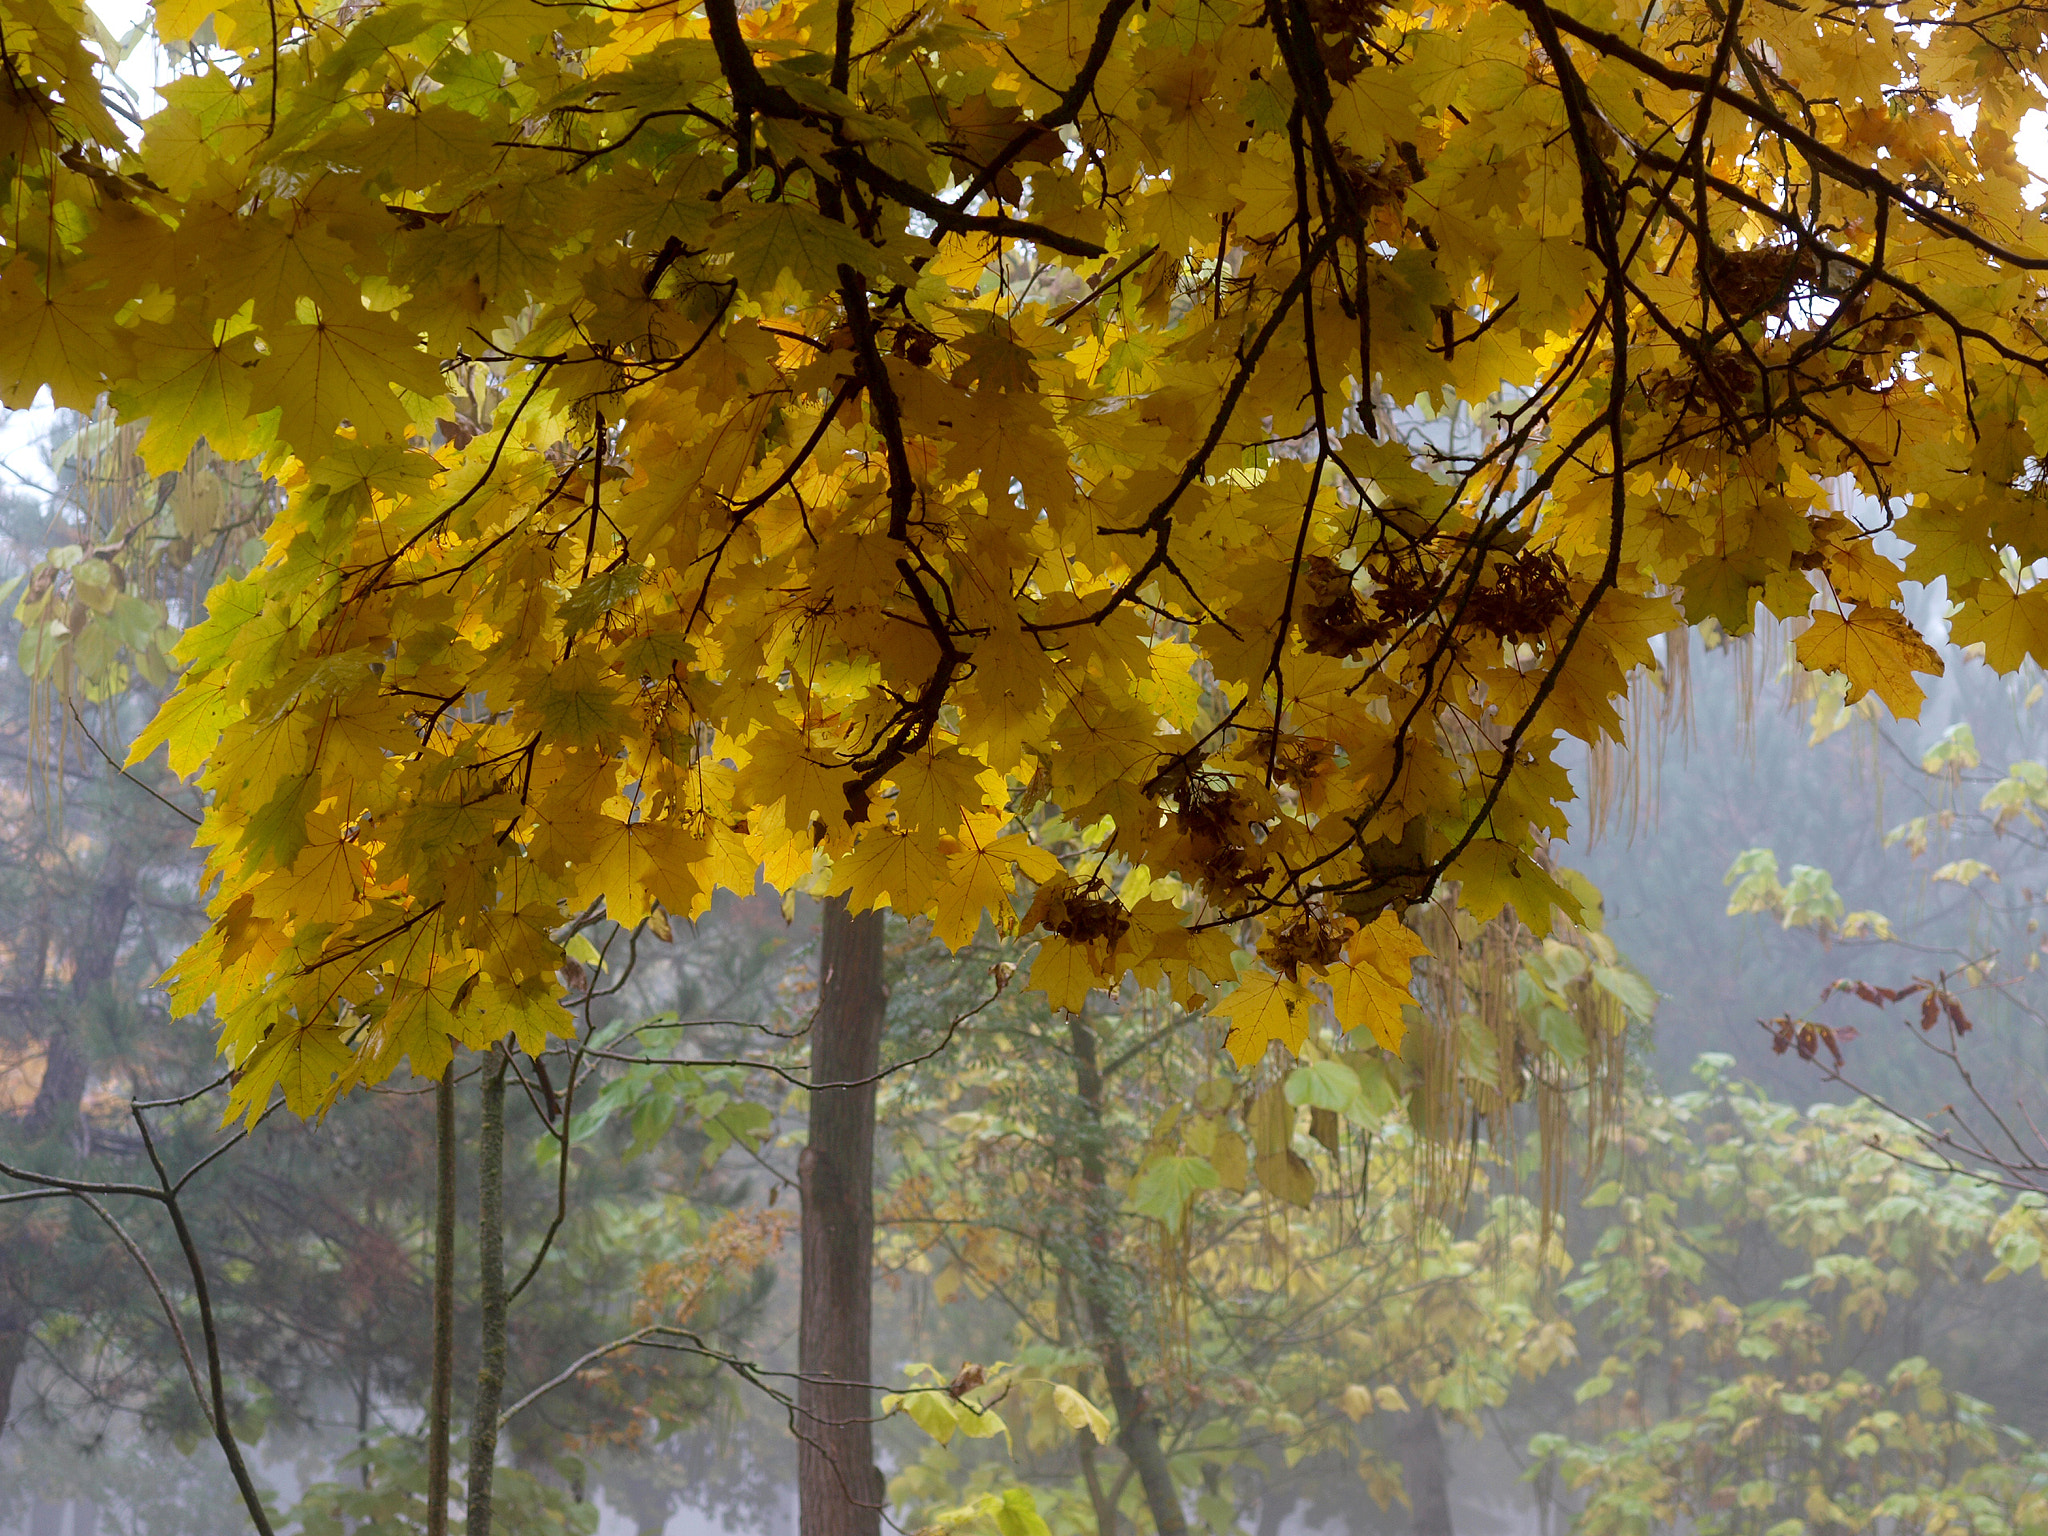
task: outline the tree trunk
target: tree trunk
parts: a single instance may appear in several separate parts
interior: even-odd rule
[[[1078,1151],[1083,1187],[1085,1243],[1078,1286],[1117,1419],[1119,1444],[1137,1472],[1158,1536],[1186,1536],[1188,1526],[1159,1434],[1158,1421],[1132,1377],[1122,1337],[1110,1261],[1112,1209],[1106,1179],[1103,1089],[1092,1026],[1079,1014],[1069,1014],[1069,1030],[1074,1059],[1077,1091],[1083,1109]]]
[[[1411,1536],[1455,1536],[1448,1495],[1449,1473],[1448,1455],[1437,1412],[1418,1403],[1412,1410],[1400,1433],[1404,1484],[1411,1504]]]
[[[1260,1499],[1257,1536],[1279,1536],[1287,1518],[1301,1502],[1299,1494],[1291,1490],[1281,1490],[1268,1481]]]
[[[36,1095],[22,1121],[23,1134],[33,1139],[68,1130],[75,1125],[88,1080],[88,1062],[77,1041],[78,1025],[60,1005],[51,1021],[44,1052],[44,1070]]]
[[[0,1292],[0,1433],[4,1433],[9,1420],[11,1399],[17,1375],[25,1357],[29,1331],[29,1319],[24,1310],[10,1297]],[[0,1261],[0,1284],[6,1284],[4,1261]]]
[[[1096,1459],[1096,1442],[1092,1431],[1085,1428],[1076,1432],[1077,1452],[1096,1523],[1095,1536],[1119,1536],[1119,1523],[1115,1504],[1102,1483]]]
[[[109,1007],[120,943],[132,905],[142,856],[140,840],[116,837],[107,849],[88,904],[82,930],[75,934],[71,945],[72,973],[65,999],[53,995],[43,1077],[22,1126],[31,1138],[68,1130],[76,1123],[90,1073],[90,1062],[80,1038],[89,1006]]]
[[[28,1139],[66,1132],[77,1125],[92,1066],[80,1043],[85,1004],[110,1000],[110,989],[142,859],[139,839],[115,839],[106,851],[81,931],[74,936],[69,997],[48,993],[44,1075],[20,1126]],[[36,1314],[28,1295],[26,1270],[11,1273],[7,1253],[16,1241],[0,1228],[0,1433],[9,1420],[11,1394]],[[46,977],[47,933],[37,935],[38,957],[27,985],[40,994]]]
[[[427,1536],[447,1536],[449,1517],[449,1424],[452,1398],[456,1156],[453,1061],[436,1084],[436,1159],[435,1258],[432,1304],[431,1381],[427,1428]]]
[[[467,1536],[490,1536],[493,1520],[493,1486],[507,1349],[503,1219],[504,1112],[508,1058],[502,1047],[494,1051],[495,1065],[483,1080],[479,1159],[478,1225],[481,1344],[471,1420],[468,1475],[466,1484]]]
[[[874,1463],[870,1363],[875,1083],[887,1000],[883,977],[884,911],[851,915],[842,896],[823,903],[819,1003],[812,1027],[811,1082],[859,1085],[812,1089],[808,1143],[799,1160],[802,1271],[799,1337],[799,1487],[801,1536],[879,1536],[885,1481]]]

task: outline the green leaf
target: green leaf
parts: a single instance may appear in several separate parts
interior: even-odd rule
[[[1540,1004],[1535,1010],[1535,1024],[1539,1039],[1546,1048],[1566,1063],[1576,1063],[1584,1059],[1589,1047],[1581,1026],[1568,1012],[1547,1004]]]
[[[1361,1087],[1358,1075],[1350,1066],[1336,1060],[1323,1060],[1295,1068],[1285,1080],[1284,1089],[1287,1102],[1293,1105],[1350,1114],[1360,1107]]]
[[[1591,972],[1594,984],[1620,1002],[1629,1013],[1640,1020],[1648,1020],[1655,1013],[1656,993],[1642,978],[1617,966],[1595,965]]]
[[[1162,1222],[1170,1232],[1178,1232],[1192,1201],[1200,1191],[1217,1187],[1221,1181],[1218,1172],[1208,1159],[1193,1155],[1168,1155],[1156,1159],[1142,1171],[1131,1187],[1127,1209]]]
[[[775,288],[786,273],[807,293],[831,292],[839,286],[838,268],[843,264],[867,276],[880,276],[888,264],[882,253],[846,226],[793,202],[751,204],[740,211],[725,232],[724,246],[731,259],[726,272],[748,292],[765,293]]]
[[[994,1514],[995,1523],[1002,1536],[1050,1536],[1049,1527],[1038,1511],[1030,1491],[1022,1486],[1005,1490]]]

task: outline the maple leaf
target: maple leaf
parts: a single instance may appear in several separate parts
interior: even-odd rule
[[[1311,1016],[1318,1006],[1315,996],[1303,985],[1261,969],[1242,974],[1236,986],[1211,1004],[1211,1013],[1229,1022],[1225,1046],[1240,1068],[1249,1070],[1275,1041],[1291,1052],[1298,1052],[1306,1038]]]
[[[2038,586],[2017,593],[2001,579],[1980,582],[1975,597],[1964,605],[1952,622],[1951,637],[1959,645],[1983,644],[1986,661],[1999,672],[2014,672],[2028,657],[2040,661],[2048,657],[2048,591]]]
[[[587,896],[603,895],[607,917],[631,929],[644,921],[657,903],[686,911],[695,892],[686,872],[688,841],[679,827],[663,822],[613,822],[605,832],[587,840],[587,863],[578,889]]]
[[[778,202],[743,206],[723,232],[723,247],[730,256],[730,276],[750,292],[773,291],[786,275],[802,290],[832,289],[838,283],[837,271],[841,264],[870,275],[880,275],[888,266],[882,253],[843,224],[820,216],[795,202]]]
[[[1573,922],[1583,921],[1584,913],[1577,897],[1543,868],[1529,853],[1499,839],[1474,838],[1453,866],[1451,874],[1461,882],[1460,901],[1476,915],[1489,918],[1511,904],[1524,924],[1540,934],[1552,928],[1554,912]]]
[[[1344,962],[1328,970],[1337,1024],[1347,1032],[1364,1026],[1385,1050],[1399,1051],[1407,1027],[1402,1009],[1413,1004],[1409,978],[1414,959],[1427,956],[1427,946],[1389,910],[1349,939]]]
[[[990,774],[986,764],[964,752],[936,747],[913,757],[892,771],[891,780],[896,785],[895,810],[902,824],[939,831],[949,827],[963,816],[976,814],[985,802],[1001,803],[1001,780]]]
[[[826,895],[849,894],[851,910],[858,912],[885,905],[901,908],[911,905],[933,886],[941,866],[938,854],[925,840],[890,826],[871,826],[862,832],[851,851],[836,858]]]
[[[949,145],[962,171],[970,177],[985,167],[1027,127],[1022,110],[1013,104],[997,105],[983,92],[961,100],[948,114]],[[1041,127],[1031,132],[1015,161],[1048,161],[1057,159],[1065,148],[1057,134]],[[1013,202],[1021,197],[1024,184],[1016,172],[1006,167],[995,184],[1000,193]]]
[[[532,714],[538,726],[568,743],[599,745],[614,741],[630,728],[631,716],[622,702],[619,686],[600,656],[587,652],[532,676],[521,690],[521,709]]]
[[[237,1065],[225,1119],[243,1118],[251,1126],[268,1106],[273,1092],[281,1090],[289,1112],[307,1118],[327,1108],[338,1081],[353,1064],[345,1030],[330,1020],[284,1026],[272,1032],[249,1057]]]
[[[492,124],[475,113],[432,101],[414,111],[380,111],[370,122],[349,133],[329,138],[327,152],[341,162],[361,168],[402,193],[429,188],[442,180],[460,175],[472,164],[489,153],[494,141]]]
[[[308,924],[344,922],[362,912],[373,874],[369,861],[335,816],[311,817],[292,834],[303,842],[288,866],[275,871],[253,888],[253,915]],[[279,796],[288,811],[296,797]],[[251,842],[243,851],[250,855],[258,851]]]
[[[221,735],[223,728],[237,712],[223,678],[201,683],[188,679],[174,692],[132,744],[125,766],[132,767],[147,760],[160,746],[166,749],[167,760],[172,772],[186,778],[198,772]]]
[[[327,216],[333,205],[284,201],[260,217],[239,218],[216,206],[196,210],[186,234],[202,271],[215,283],[237,282],[254,323],[266,327],[303,321],[301,301],[338,320],[362,309],[362,284],[348,271],[357,251],[327,230]]]
[[[104,298],[65,286],[62,280],[40,272],[33,261],[18,253],[0,276],[0,311],[8,320],[0,329],[0,404],[22,409],[32,404],[41,388],[48,387],[57,406],[81,411],[91,411],[107,375],[119,376],[126,338],[108,328]]]
[[[781,806],[786,828],[807,829],[814,817],[826,827],[837,826],[845,816],[848,804],[845,791],[853,776],[827,760],[829,753],[808,747],[802,736],[778,725],[749,740],[746,749],[750,756],[735,785],[740,798],[766,810]]]
[[[290,439],[313,448],[345,423],[353,427],[359,439],[403,437],[413,415],[395,391],[401,388],[432,398],[441,395],[440,369],[420,350],[418,338],[389,319],[356,306],[355,312],[323,313],[303,307],[304,320],[265,331],[270,355],[252,373],[252,410],[260,412],[275,406],[282,412],[282,429]]]
[[[968,335],[958,344],[965,358],[955,369],[952,378],[956,386],[994,393],[1032,394],[1039,388],[1033,352],[1018,343],[1009,327],[997,324]]]
[[[1042,939],[1030,973],[1029,984],[1032,989],[1044,993],[1050,1008],[1074,1012],[1083,1008],[1091,988],[1106,984],[1107,978],[1100,975],[1093,945],[1071,941],[1056,935],[1048,935]]]
[[[1942,676],[1945,664],[1907,619],[1893,610],[1856,605],[1845,615],[1825,610],[1814,615],[1810,627],[1798,639],[1794,653],[1801,665],[1812,671],[1841,672],[1849,681],[1846,701],[1852,703],[1874,691],[1898,719],[1917,719],[1925,694],[1911,675],[1916,672]]]
[[[144,330],[135,380],[117,392],[117,402],[149,418],[138,449],[151,472],[160,474],[182,468],[193,446],[202,439],[225,459],[245,458],[254,453],[257,441],[248,419],[251,391],[249,369],[258,360],[252,327],[237,320],[216,321],[198,306],[181,306],[171,324]]]
[[[950,949],[957,950],[973,938],[985,914],[998,914],[998,927],[1010,926],[1009,898],[1014,889],[1014,870],[1040,882],[1057,878],[1063,870],[1056,856],[1035,846],[1022,834],[1001,835],[1007,818],[992,814],[972,814],[964,819],[949,851],[941,840],[941,851],[946,857],[946,874],[936,888],[934,933]]]

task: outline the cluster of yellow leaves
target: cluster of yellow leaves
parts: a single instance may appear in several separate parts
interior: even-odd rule
[[[1412,1006],[1410,975],[1413,960],[1428,953],[1423,944],[1387,910],[1372,924],[1353,933],[1338,960],[1316,969],[1329,984],[1337,1024],[1346,1031],[1364,1028],[1379,1046],[1398,1052],[1406,1030],[1402,1008]],[[1252,969],[1213,1011],[1230,1021],[1226,1047],[1241,1067],[1251,1067],[1275,1040],[1298,1054],[1320,1002],[1306,984],[1261,967]]]
[[[146,416],[149,469],[177,469],[195,444],[261,459],[288,497],[258,569],[214,592],[178,694],[141,744],[205,784],[214,924],[175,971],[179,1007],[215,1006],[247,1107],[278,1087],[300,1111],[399,1065],[435,1073],[455,1044],[560,1031],[557,929],[595,903],[626,924],[766,882],[931,916],[948,943],[1028,917],[1046,937],[1032,980],[1063,1005],[1132,973],[1194,1001],[1221,985],[1239,1059],[1296,1039],[1316,976],[1348,1025],[1395,1043],[1408,954],[1384,915],[1455,877],[1483,915],[1509,902],[1539,927],[1559,895],[1527,854],[1564,826],[1563,740],[1620,733],[1613,698],[1674,625],[1824,604],[1803,653],[1910,714],[1932,655],[1894,611],[1900,573],[1834,505],[1844,482],[1883,502],[1914,549],[1904,576],[1946,576],[1996,660],[2032,651],[2039,628],[1999,559],[2039,557],[2041,219],[2024,207],[2010,133],[2037,101],[2039,31],[2025,6],[1658,8],[1520,0],[1280,9],[1239,0],[1005,0],[1002,5],[567,6],[530,0],[160,6],[163,39],[199,39],[132,144],[98,104],[86,13],[66,0],[2,0],[0,395]],[[1973,129],[1903,101],[1928,95],[1977,110]],[[1234,940],[1267,960],[1235,978]]]

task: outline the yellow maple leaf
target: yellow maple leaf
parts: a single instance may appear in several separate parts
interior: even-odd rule
[[[2048,661],[2048,588],[2039,586],[2017,593],[2002,580],[1988,579],[1980,582],[1977,594],[1953,620],[1951,638],[1960,645],[1983,644],[1986,661],[1999,672],[2012,672],[2028,657]]]
[[[341,922],[361,913],[371,865],[331,813],[312,818],[307,830],[314,835],[296,855],[289,867],[274,872],[252,889],[256,916],[281,918],[300,923]]]
[[[979,810],[985,802],[1002,800],[1001,778],[990,773],[986,764],[961,751],[940,747],[915,754],[890,772],[897,791],[893,808],[900,825],[936,836],[950,830],[959,817]]]
[[[132,767],[148,758],[160,746],[167,748],[167,760],[172,772],[184,778],[198,771],[219,739],[223,728],[236,712],[223,678],[216,674],[202,679],[188,675],[132,744],[125,766]]]
[[[598,655],[584,652],[563,663],[534,671],[521,688],[520,705],[551,737],[568,745],[612,743],[631,726],[631,718],[618,683]]]
[[[849,805],[844,791],[855,775],[831,761],[830,748],[808,745],[805,732],[780,720],[745,743],[749,760],[739,773],[736,789],[737,801],[765,811],[781,806],[783,824],[795,835],[806,835],[814,815],[829,831],[841,827]]]
[[[687,910],[696,888],[685,867],[698,851],[694,842],[676,825],[660,822],[613,822],[589,843],[579,867],[579,893],[586,898],[602,893],[608,918],[630,928],[645,920],[657,902],[672,909]]]
[[[1492,917],[1511,904],[1524,924],[1537,933],[1547,933],[1552,927],[1554,911],[1577,923],[1583,918],[1583,905],[1575,895],[1539,865],[1529,852],[1497,838],[1475,838],[1451,867],[1450,876],[1461,883],[1460,902],[1482,921]]]
[[[743,285],[752,290],[772,290],[786,274],[801,289],[833,288],[837,283],[837,268],[843,264],[857,271],[879,274],[890,266],[883,254],[843,223],[825,218],[793,201],[743,205],[722,233],[724,249],[730,253],[730,270]]]
[[[933,841],[884,825],[873,825],[864,830],[851,851],[836,858],[826,895],[848,894],[852,911],[865,911],[880,905],[905,911],[917,911],[939,877],[941,866]]]
[[[417,337],[392,320],[357,306],[355,313],[321,314],[300,301],[304,322],[275,327],[265,333],[271,354],[251,372],[251,409],[256,415],[275,407],[282,410],[282,430],[294,443],[323,448],[342,424],[351,424],[360,440],[402,437],[412,417],[393,386],[427,397],[438,397],[442,387],[438,368],[420,349]]]
[[[48,385],[56,406],[90,412],[103,386],[103,374],[110,370],[115,348],[125,338],[111,325],[103,297],[96,293],[80,293],[44,276],[27,256],[16,255],[0,277],[0,310],[8,319],[0,331],[0,403],[17,409],[31,406],[41,386]]]
[[[343,1029],[331,1021],[293,1021],[275,1030],[247,1059],[237,1065],[225,1119],[244,1117],[252,1124],[268,1104],[273,1090],[282,1090],[288,1111],[305,1118],[325,1109],[337,1081],[353,1064]]]
[[[1846,702],[1853,704],[1867,693],[1876,692],[1897,719],[1917,719],[1925,695],[1911,675],[1917,672],[1941,677],[1945,664],[1907,619],[1893,610],[1856,605],[1845,615],[1830,611],[1819,612],[1795,646],[1797,659],[1807,670],[1841,672],[1850,682]]]
[[[1428,947],[1415,932],[1404,924],[1393,908],[1386,908],[1373,922],[1352,935],[1346,946],[1346,957],[1353,963],[1370,964],[1392,983],[1405,989],[1409,985],[1413,962],[1430,954]]]
[[[1337,1022],[1347,1033],[1364,1026],[1379,1045],[1390,1051],[1398,1051],[1405,1035],[1406,1023],[1401,1009],[1414,1000],[1406,988],[1393,985],[1377,967],[1369,963],[1347,963],[1332,967],[1329,976]]]
[[[194,443],[204,437],[211,449],[226,458],[249,457],[256,444],[246,418],[251,394],[248,368],[256,361],[255,339],[246,322],[217,322],[197,306],[184,306],[167,325],[149,327],[135,382],[117,394],[117,404],[149,419],[139,450],[152,474],[181,469]]]
[[[418,969],[403,969],[388,977],[381,1012],[359,1045],[350,1073],[371,1085],[391,1075],[403,1057],[416,1077],[438,1078],[452,1059],[456,1037],[462,1032],[456,1017],[474,972],[466,964],[444,960],[433,945],[432,925],[422,925],[427,929],[403,960]]]
[[[1290,1052],[1298,1052],[1306,1039],[1309,1021],[1318,1003],[1308,988],[1262,968],[1245,973],[1235,987],[1211,1005],[1211,1013],[1230,1022],[1225,1046],[1240,1067],[1249,1070],[1276,1040]]]
[[[1398,1051],[1405,1034],[1404,1006],[1413,1003],[1410,987],[1413,960],[1428,955],[1427,946],[1388,909],[1372,924],[1353,935],[1346,948],[1345,960],[1328,971],[1336,1020],[1347,1033],[1361,1027],[1368,1029],[1378,1044],[1390,1051]]]
[[[1048,935],[1042,939],[1030,975],[1029,987],[1045,994],[1050,1006],[1056,1010],[1077,1011],[1081,1009],[1090,990],[1108,983],[1098,972],[1093,946],[1076,943],[1056,935]]]
[[[973,938],[985,913],[996,913],[999,929],[1010,927],[1008,898],[1015,888],[1014,871],[1021,869],[1030,879],[1044,881],[1060,874],[1059,859],[1021,834],[1001,835],[1006,816],[977,813],[965,817],[951,849],[946,850],[946,873],[932,893],[934,934],[952,950],[957,950]]]

